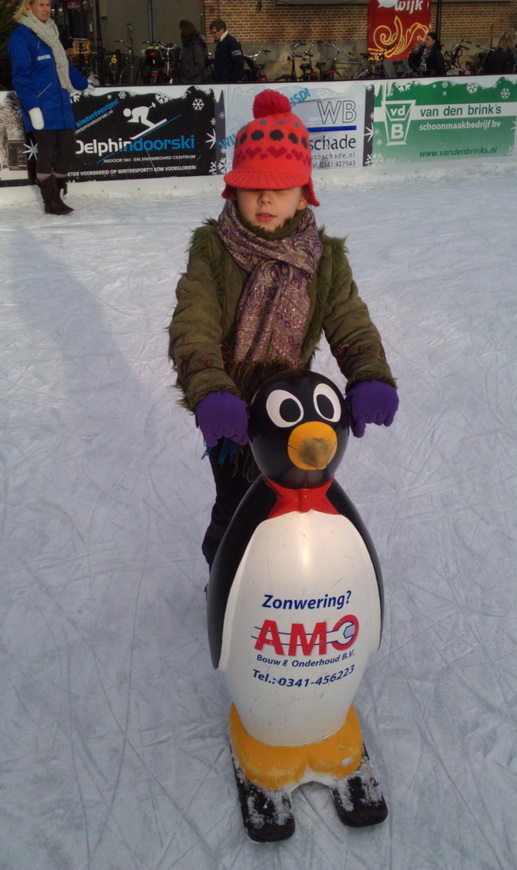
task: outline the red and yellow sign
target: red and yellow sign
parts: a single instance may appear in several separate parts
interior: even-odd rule
[[[417,39],[422,39],[431,28],[430,0],[369,0],[368,13],[368,52],[375,57],[381,56],[393,60],[406,58]]]

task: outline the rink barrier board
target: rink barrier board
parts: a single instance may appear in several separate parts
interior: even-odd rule
[[[515,157],[517,114],[517,75],[499,76],[454,76],[438,79],[405,79],[308,83],[287,83],[267,85],[285,94],[309,130],[314,169],[341,173],[352,167],[448,161],[458,159]],[[262,85],[245,84],[230,86],[218,85],[105,88],[96,88],[93,93],[73,94],[77,149],[70,177],[75,181],[144,179],[166,177],[223,176],[231,166],[237,130],[252,117],[252,102]],[[27,184],[34,173],[35,147],[23,130],[16,94],[0,91],[0,186]]]

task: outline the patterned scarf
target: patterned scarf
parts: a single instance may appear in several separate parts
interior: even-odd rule
[[[425,47],[422,53],[422,55],[418,69],[419,72],[423,74],[427,71],[427,61],[431,52],[431,47]]]
[[[235,203],[228,200],[218,220],[218,231],[224,243],[237,265],[249,273],[237,308],[234,360],[238,362],[284,360],[293,366],[297,365],[306,326],[310,303],[307,285],[315,273],[323,248],[312,211],[308,209],[304,212],[294,232],[282,239],[262,237],[242,223]]]
[[[32,12],[28,12],[20,19],[20,23],[32,30],[51,50],[54,56],[58,77],[62,88],[71,93],[76,90],[71,83],[69,75],[69,63],[68,58],[59,37],[59,32],[57,26],[53,20],[49,17],[46,22],[41,22]]]

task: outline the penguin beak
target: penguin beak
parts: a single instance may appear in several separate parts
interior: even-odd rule
[[[317,421],[313,421],[298,426],[290,434],[287,447],[289,457],[294,466],[304,470],[324,470],[336,454],[337,446],[337,436],[333,429],[327,424]]]

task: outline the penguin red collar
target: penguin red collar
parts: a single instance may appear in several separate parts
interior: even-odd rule
[[[300,488],[296,489],[288,488],[282,486],[266,477],[267,482],[276,494],[277,498],[275,503],[267,518],[274,518],[293,511],[302,512],[307,512],[313,510],[330,514],[338,514],[338,512],[327,498],[327,492],[332,482],[332,479],[321,486],[313,488]]]

